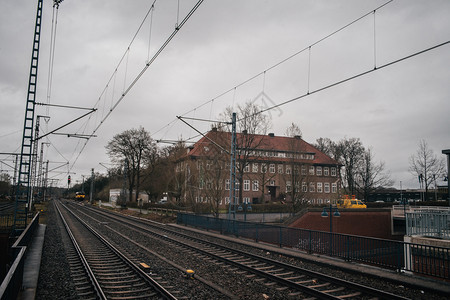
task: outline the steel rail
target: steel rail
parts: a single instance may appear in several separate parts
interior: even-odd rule
[[[77,253],[90,280],[94,289],[96,292],[99,299],[107,299],[107,298],[103,291],[92,270],[89,265],[89,264],[82,251],[71,230],[64,217],[58,205],[55,202],[55,206],[67,232]]]
[[[370,295],[380,297],[383,299],[392,299],[405,300],[407,298],[353,282],[351,282],[324,274],[308,270],[268,258],[235,249],[209,241],[187,235],[167,228],[163,229],[157,226],[155,222],[145,222],[145,225],[155,226],[159,230],[173,234],[200,244],[207,244],[208,246],[218,248],[242,256],[257,260],[287,270],[296,272],[344,287]],[[189,245],[163,234],[159,234],[144,227],[134,225],[140,230],[158,237],[158,238],[175,243],[178,245],[214,258],[215,259],[228,263],[247,271],[269,279],[294,289],[299,290],[321,299],[340,299],[340,297],[328,294],[313,288],[287,280],[279,276],[265,272],[236,261],[225,258],[223,254],[217,255],[206,250],[200,249],[194,245]],[[102,212],[96,209],[91,209],[97,213],[115,220],[130,226],[130,224],[122,219],[132,220],[144,226],[144,222],[126,217],[116,214],[113,216],[109,213]]]
[[[137,273],[144,279],[165,299],[169,299],[176,300],[177,298],[173,295],[150,276],[137,266],[127,257],[118,249],[114,246],[107,240],[98,232],[78,216],[69,208],[65,204],[60,204],[69,212],[82,224],[96,237],[113,252],[119,258],[127,265]]]

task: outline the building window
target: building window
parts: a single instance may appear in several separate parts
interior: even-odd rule
[[[204,181],[202,178],[199,182],[199,189],[203,189],[204,185]]]
[[[209,179],[206,183],[206,189],[211,190],[212,188],[212,181],[210,180]]]
[[[306,166],[302,166],[301,169],[301,173],[302,175],[306,175]]]
[[[326,193],[330,193],[330,184],[328,183],[324,183],[324,192]]]
[[[337,175],[336,172],[336,168],[335,167],[331,167],[331,176],[335,176],[334,177]]]
[[[253,183],[253,185],[252,190],[255,191],[259,191],[259,182],[258,180],[254,180]]]
[[[240,189],[240,185],[239,181],[236,181],[235,184],[235,190],[238,191]]]
[[[329,167],[324,167],[324,176],[329,176]]]
[[[332,193],[337,193],[337,183],[332,183]]]
[[[229,197],[225,197],[225,203],[226,205],[230,204],[230,198]]]
[[[275,164],[270,164],[269,167],[269,172],[271,173],[275,173]]]
[[[261,166],[261,173],[266,173],[267,171],[267,165],[264,163],[262,163]]]
[[[317,191],[318,193],[322,193],[323,191],[323,184],[320,182],[318,182],[317,185]]]
[[[244,180],[243,183],[244,187],[244,191],[250,191],[250,180]]]
[[[248,197],[244,197],[243,201],[244,199],[244,204],[249,204],[250,202],[250,198]]]
[[[230,179],[226,179],[225,182],[225,190],[230,190]]]
[[[303,182],[302,185],[302,192],[307,192],[307,186],[306,182]]]
[[[291,173],[291,166],[289,165],[287,166],[286,167],[286,174],[290,175]]]
[[[322,176],[322,167],[321,166],[317,166],[316,169],[316,175],[318,176]]]
[[[292,190],[292,185],[291,181],[286,181],[286,193],[290,193]]]
[[[270,180],[270,186],[275,186],[275,180]]]
[[[315,192],[315,183],[311,182],[309,187],[309,191],[311,192]]]
[[[250,173],[250,168],[249,164],[246,164],[245,169],[244,167],[244,172],[248,173],[249,171]]]
[[[315,171],[314,173],[315,169],[314,166],[310,166],[309,169],[309,175],[314,175]]]
[[[278,167],[278,172],[279,174],[283,174],[284,168],[282,164],[279,164]]]
[[[252,171],[253,173],[257,173],[258,171],[258,163],[253,163],[252,166]]]

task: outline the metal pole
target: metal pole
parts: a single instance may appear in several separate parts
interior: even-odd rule
[[[234,221],[236,217],[235,212],[235,202],[236,170],[236,113],[232,113],[232,124],[231,143],[230,166],[230,191],[229,196],[230,194],[229,212],[228,219],[231,220],[231,215],[233,215],[233,219]]]
[[[450,149],[445,149],[447,150],[442,150],[442,153],[447,155],[447,179],[448,195],[449,207],[450,205],[450,180],[449,176],[450,170]]]
[[[91,179],[90,194],[90,203],[93,204],[93,197],[94,181],[94,168],[92,168],[91,171]]]

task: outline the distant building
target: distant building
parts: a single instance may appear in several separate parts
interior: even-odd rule
[[[328,203],[339,198],[340,178],[340,165],[334,160],[303,140],[299,137],[293,137],[275,136],[274,134],[262,135],[249,134],[245,133],[237,133],[237,156],[236,163],[237,189],[236,196],[241,194],[242,198],[239,204],[250,203],[285,202],[299,201],[314,204]],[[177,174],[184,174],[184,198],[196,202],[208,203],[215,200],[220,205],[229,205],[230,179],[230,147],[231,133],[213,129],[187,150],[186,154],[179,159],[176,168]]]
[[[427,199],[425,199],[425,189],[403,189],[401,190],[393,188],[378,188],[370,194],[366,202],[388,202],[403,203],[402,199],[407,203],[413,202],[424,201],[446,200],[447,196],[446,195],[447,190],[442,187],[438,186],[437,190],[433,189],[429,189],[428,192]]]
[[[109,202],[113,204],[116,204],[121,194],[122,190],[123,189],[110,189],[109,198]],[[148,194],[143,193],[139,193],[139,195],[138,199],[142,199],[144,204],[149,202],[149,198]],[[133,200],[135,197],[136,192],[134,190],[133,192]],[[126,189],[126,195],[128,198],[129,193],[128,189],[127,191]]]

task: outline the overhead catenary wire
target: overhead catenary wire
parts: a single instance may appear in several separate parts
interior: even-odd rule
[[[181,116],[185,116],[202,107],[209,104],[214,101],[219,99],[231,92],[233,92],[233,98],[232,107],[234,107],[235,98],[237,89],[254,80],[260,76],[265,76],[266,73],[274,69],[287,62],[306,51],[309,51],[308,56],[309,56],[308,69],[308,90],[309,92],[311,77],[310,79],[311,67],[311,51],[312,47],[316,46],[324,41],[325,41],[342,31],[388,5],[395,0],[389,0],[359,17],[342,26],[336,30],[330,33],[319,39],[315,42],[292,54],[276,63],[264,70],[256,74],[241,82],[233,87],[228,89],[212,98],[189,110],[179,115]],[[175,122],[179,119],[175,119],[171,122]],[[162,128],[156,131],[157,132],[162,131]]]
[[[111,108],[106,115],[99,123],[94,129],[91,134],[92,136],[96,133],[103,123],[111,114],[114,110],[122,101],[128,93],[135,85],[146,71],[159,56],[180,30],[200,6],[203,2],[203,0],[196,1],[196,3],[174,30],[157,51],[150,60],[146,63],[144,67],[124,91],[117,101]],[[87,139],[83,145],[75,160],[68,170],[71,170],[76,163],[81,154],[84,150],[86,146],[90,139]],[[129,46],[129,48],[143,25],[144,20],[139,27],[138,31],[134,36]],[[146,19],[152,7],[147,13],[145,19]],[[123,56],[121,60],[122,61],[124,56]],[[110,81],[112,77],[108,80]]]
[[[251,117],[282,106],[301,99],[311,95],[328,89],[344,83],[380,70],[393,65],[414,57],[444,46],[450,43],[450,40],[449,40],[433,46],[422,50],[401,58],[387,63],[379,66],[346,78],[333,83],[322,87],[317,89],[285,101],[273,106],[266,108],[246,117]]]

